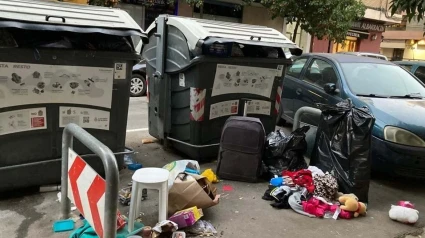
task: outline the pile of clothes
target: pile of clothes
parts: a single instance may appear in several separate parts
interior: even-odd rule
[[[287,170],[283,171],[281,177],[271,178],[269,187],[264,194],[262,200],[272,201],[271,206],[277,209],[291,209],[300,214],[310,217],[342,219],[349,219],[366,213],[366,207],[364,203],[359,202],[357,197],[353,194],[346,194],[338,193],[338,183],[336,179],[333,175],[326,173],[314,166],[310,166],[306,169],[302,169],[295,171],[291,171]]]

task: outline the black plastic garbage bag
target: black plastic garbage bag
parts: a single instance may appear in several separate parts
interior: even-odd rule
[[[279,130],[275,132],[270,133],[267,138],[266,150],[265,155],[263,161],[265,165],[266,169],[266,179],[274,177],[274,175],[281,176],[283,170],[295,171],[307,168],[307,165],[304,159],[304,154],[307,149],[307,143],[305,139],[305,133],[309,130],[310,126],[306,126],[297,129],[288,136],[285,135],[283,131]]]
[[[367,108],[357,108],[353,107],[350,99],[339,103],[335,106],[320,104],[318,105],[322,112],[316,138],[316,143],[313,150],[310,165],[316,166],[325,172],[329,172],[336,177],[340,188],[340,192],[347,193],[353,193],[358,197],[360,201],[367,203],[370,179],[370,159],[371,137],[372,130],[375,120]]]

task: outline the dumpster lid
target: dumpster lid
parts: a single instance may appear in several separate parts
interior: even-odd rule
[[[277,30],[264,26],[252,25],[237,23],[216,21],[210,20],[191,18],[176,16],[168,16],[167,24],[178,28],[186,37],[190,50],[194,50],[199,40],[203,40],[207,43],[211,43],[211,41],[230,42],[234,42],[242,44],[249,44],[292,49],[299,49],[299,55],[303,52],[298,46]],[[157,26],[154,21],[145,32],[148,34]]]
[[[122,36],[127,36],[136,35],[146,37],[144,32],[128,13],[120,9],[60,2],[56,1],[35,0],[0,0],[0,27],[12,27],[30,30],[68,31],[82,33],[99,33]]]

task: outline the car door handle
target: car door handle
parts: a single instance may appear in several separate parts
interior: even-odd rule
[[[302,89],[299,89],[299,87],[296,91],[297,96],[298,95],[301,95],[302,93]]]

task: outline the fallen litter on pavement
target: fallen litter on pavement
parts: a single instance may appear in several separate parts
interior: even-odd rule
[[[306,163],[304,156],[307,150],[306,134],[310,128],[305,126],[295,130],[288,136],[279,130],[268,135],[265,142],[261,163],[257,169],[261,170],[257,178],[250,177],[249,181],[253,181],[263,179],[270,182],[263,195],[262,199],[270,202],[271,209],[287,209],[309,218],[340,219],[352,219],[367,215],[368,192],[370,177],[369,157],[370,137],[374,119],[367,110],[354,108],[349,102],[344,102],[334,106],[321,105],[322,115],[317,133],[317,139],[314,145],[310,163]],[[217,236],[217,231],[213,224],[201,219],[211,208],[219,204],[220,197],[214,184],[221,182],[219,177],[210,167],[201,173],[200,164],[194,160],[178,160],[165,165],[162,169],[167,170],[169,174],[166,184],[168,189],[167,220],[160,221],[152,228],[136,221],[135,230],[130,234],[145,238],[200,236]],[[396,205],[392,205],[389,214],[390,219],[412,225],[418,221],[419,213],[411,202],[401,201]],[[119,193],[119,202],[124,205],[129,206],[133,192],[130,182],[128,187],[122,188]],[[128,219],[118,213],[117,220],[118,232],[126,232]],[[86,221],[83,226],[72,233],[71,238],[78,234],[92,234],[94,231]],[[222,186],[223,198],[234,192],[230,177]],[[132,169],[129,165],[137,164],[129,155],[126,162],[128,168],[135,171],[141,168]],[[244,170],[236,170],[235,181],[244,176],[236,173],[244,173]],[[142,200],[147,199],[147,190],[143,189]],[[353,138],[362,138],[362,141],[354,141]],[[245,199],[238,194],[239,200]],[[235,164],[227,164],[233,168]]]

